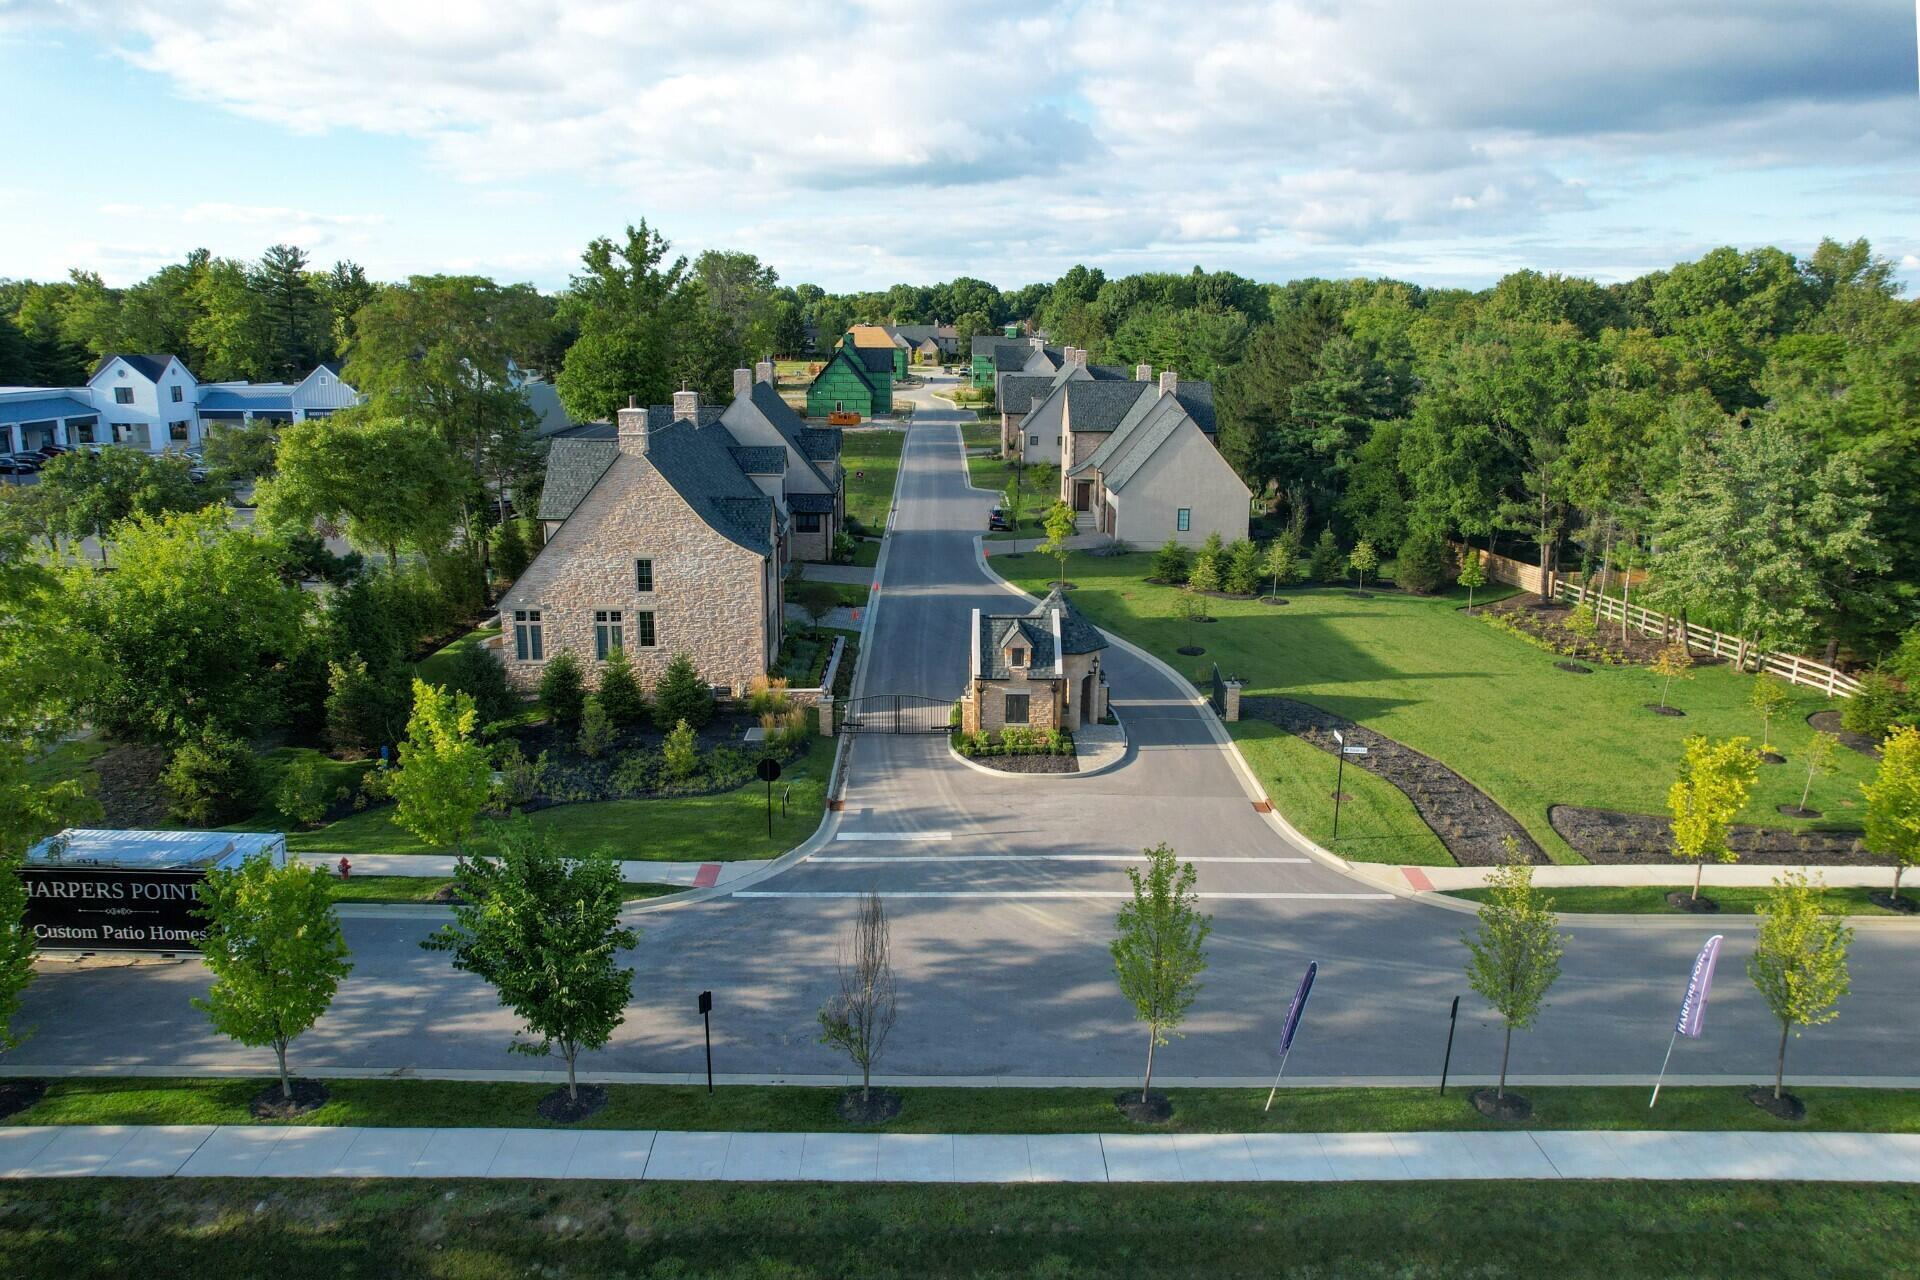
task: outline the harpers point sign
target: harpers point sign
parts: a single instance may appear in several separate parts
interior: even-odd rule
[[[101,868],[29,864],[18,871],[27,895],[26,924],[41,950],[198,950],[208,928],[199,914],[196,887],[206,874],[203,870]]]

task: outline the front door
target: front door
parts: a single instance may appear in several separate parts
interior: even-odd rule
[[[1075,483],[1073,509],[1077,512],[1087,512],[1090,506],[1091,481],[1080,481]]]

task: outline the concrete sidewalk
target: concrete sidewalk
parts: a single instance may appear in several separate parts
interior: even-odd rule
[[[1675,1179],[1766,1181],[1920,1182],[1920,1135],[1795,1132],[1546,1131],[1453,1133],[953,1135],[687,1132],[604,1130],[183,1125],[0,1127],[0,1179],[52,1177],[462,1177],[654,1180],[897,1182],[919,1183]]]
[[[1610,865],[1542,865],[1534,868],[1534,885],[1543,889],[1583,886],[1663,886],[1683,889],[1692,887],[1695,866],[1672,860],[1665,863]],[[1884,890],[1891,888],[1892,870],[1890,866],[1793,866],[1761,864],[1710,864],[1703,869],[1702,888],[1723,887],[1767,888],[1782,872],[1792,870],[1820,879],[1829,887],[1865,887]],[[1483,887],[1493,868],[1473,867],[1423,867],[1355,862],[1349,865],[1354,874],[1400,891],[1435,892]]]
[[[766,859],[720,862],[660,862],[628,859],[619,863],[623,882],[679,885],[700,888],[727,883],[768,864]],[[450,855],[348,854],[353,876],[387,876],[417,878],[445,878],[453,876],[456,858]],[[305,853],[291,855],[298,860],[337,874],[340,853]]]

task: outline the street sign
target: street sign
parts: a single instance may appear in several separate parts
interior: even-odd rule
[[[700,992],[698,999],[698,1012],[704,1015],[710,1014],[712,1007],[712,992],[709,990]]]
[[[698,1000],[698,1009],[703,1018],[703,1028],[705,1043],[707,1077],[710,1096],[714,1092],[711,1041],[710,1016],[712,1008],[712,994],[710,990],[700,992]]]
[[[1344,745],[1345,741],[1343,734],[1337,729],[1332,732],[1333,739],[1338,743]]]
[[[758,763],[756,772],[759,779],[769,784],[778,780],[781,776],[782,770],[779,762],[769,757],[763,759]]]
[[[1363,756],[1368,754],[1369,750],[1366,746],[1358,745],[1346,745],[1341,748],[1342,755]]]

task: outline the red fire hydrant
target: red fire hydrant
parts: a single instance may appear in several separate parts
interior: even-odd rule
[[[342,856],[339,861],[338,866],[339,877],[343,880],[350,878],[352,867],[350,861],[346,856]]]

